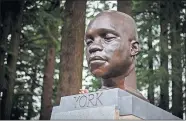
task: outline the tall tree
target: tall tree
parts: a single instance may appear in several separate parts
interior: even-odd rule
[[[10,5],[8,5],[9,3],[10,2],[2,1],[1,4],[2,7],[0,8],[2,9],[1,12],[2,12],[1,15],[1,19],[2,23],[0,23],[1,24],[0,41],[0,71],[1,69],[0,78],[0,91],[2,91],[6,89],[5,73],[5,68],[4,64],[5,58],[5,54],[7,51],[7,47],[8,35],[10,34],[11,20],[11,2]]]
[[[16,73],[17,71],[17,78],[15,83],[14,94],[14,99],[12,112],[11,119],[25,119],[30,120],[28,119],[34,118],[39,115],[40,107],[38,103],[42,102],[41,107],[42,107],[41,111],[42,113],[44,108],[44,115],[47,116],[48,109],[52,109],[51,100],[47,98],[51,98],[52,93],[51,91],[53,87],[56,88],[56,85],[50,84],[46,90],[46,84],[53,83],[53,80],[47,81],[43,86],[43,79],[46,80],[45,76],[47,71],[44,71],[44,67],[46,54],[51,47],[57,45],[59,51],[60,44],[52,41],[56,41],[60,34],[59,29],[60,22],[61,22],[59,9],[54,11],[53,8],[53,1],[49,1],[45,2],[41,0],[27,0],[25,4],[24,12],[25,11],[23,18],[23,27],[21,35],[22,35],[20,46]],[[58,77],[56,74],[54,77],[56,82]],[[40,101],[42,95],[47,95]],[[45,87],[45,91],[42,91],[42,87]],[[49,76],[53,77],[50,72]],[[56,21],[56,16],[59,18]],[[48,114],[50,115],[51,110]],[[58,74],[58,70],[56,69],[56,70]],[[56,33],[57,30],[57,35]]]
[[[154,82],[153,78],[152,80],[153,70],[153,56],[152,52],[153,48],[152,43],[153,42],[152,37],[152,28],[153,27],[149,26],[148,33],[148,43],[147,41],[148,45],[148,53],[149,51],[148,56],[148,67],[149,71],[148,78],[149,76],[148,81],[148,97],[147,97],[150,102],[150,103],[154,104],[154,85],[155,87]],[[149,17],[150,17],[152,16],[149,12]],[[152,21],[151,19],[150,21]]]
[[[3,95],[3,113],[4,111],[3,119],[10,119],[12,104],[12,100],[14,88],[14,84],[16,77],[16,66],[18,54],[19,45],[20,41],[20,34],[22,26],[21,27],[22,22],[23,10],[24,4],[24,0],[18,0],[14,1],[10,1],[10,2],[12,9],[12,19],[15,21],[12,24],[11,39],[10,44],[7,61],[7,69],[6,78],[8,82],[7,89],[7,90]]]
[[[2,31],[1,28],[2,28],[1,2],[2,3],[2,1],[0,1],[0,15],[1,17],[0,17],[0,35],[2,35]],[[0,119],[1,119],[1,98],[3,97],[1,95],[2,95],[2,89],[1,89],[2,88],[2,84],[3,82],[0,82],[1,83],[1,85],[0,85]],[[0,66],[1,66],[1,62],[0,62]],[[0,77],[0,80],[1,80],[1,77]],[[2,60],[0,59],[0,60]],[[0,37],[1,38],[1,37]],[[0,67],[1,68],[1,67]],[[1,70],[2,70],[2,69]]]
[[[160,20],[160,60],[162,71],[163,72],[161,77],[160,88],[160,100],[159,107],[165,110],[169,111],[169,82],[168,65],[168,34],[168,22],[169,24],[168,17],[169,13],[168,8],[168,4],[170,4],[166,1],[160,1],[160,14],[159,12]]]
[[[171,31],[170,29],[171,35],[171,52],[172,60],[171,58],[172,68],[172,77],[171,75],[172,83],[172,113],[176,116],[183,118],[183,100],[182,83],[183,85],[182,78],[182,73],[181,54],[181,41],[180,34],[181,30],[180,25],[180,9],[181,1],[176,1],[172,0],[170,1],[171,7],[170,5],[171,11],[170,9],[171,15],[171,21],[170,25]]]
[[[184,61],[185,75],[184,76],[186,79],[186,40],[185,42],[186,38],[186,3],[185,5],[183,1],[184,8],[183,8],[185,12],[184,11],[184,16],[183,21],[184,19],[182,27],[183,36],[184,44],[184,58],[185,56]],[[186,103],[186,98],[184,98],[184,102]],[[186,89],[185,87],[184,93],[186,93]],[[185,86],[186,88],[186,84],[185,82]],[[186,112],[185,110],[185,114],[186,116]],[[186,106],[185,104],[184,109]]]
[[[28,100],[29,98],[28,103],[28,108],[27,113],[28,111],[26,118],[26,120],[30,120],[32,118],[33,112],[32,114],[33,110],[33,97],[35,86],[35,81],[38,79],[36,78],[37,72],[37,65],[35,63],[35,65],[33,68],[32,80],[31,78],[29,88],[30,94],[28,96]]]
[[[53,22],[51,22],[46,23],[42,25],[43,31],[44,31],[43,36],[47,37],[47,51],[46,55],[44,71],[43,84],[43,92],[42,97],[41,108],[40,119],[43,120],[43,119],[48,120],[50,119],[52,110],[52,100],[53,90],[54,78],[55,62],[55,58],[56,48],[58,36],[58,24],[53,24],[54,21],[55,23],[59,23],[58,22],[53,20]],[[56,9],[59,9],[59,5],[58,8]],[[53,12],[55,12],[54,10]],[[53,14],[54,16],[54,13]]]
[[[47,52],[48,50],[45,64],[44,76],[43,83],[43,90],[41,106],[41,110],[40,119],[43,120],[43,119],[46,120],[50,120],[52,109],[52,98],[53,90],[52,86],[53,88],[54,77],[53,79],[54,74],[55,58],[55,49],[54,45],[49,46],[49,50],[48,48]]]
[[[3,10],[1,9],[2,7],[1,7],[2,6],[2,1],[0,1],[0,16],[1,16],[1,18],[0,18],[0,28],[1,28],[2,25],[2,12],[1,12]],[[0,29],[0,33],[1,33],[1,29]],[[0,34],[0,35],[2,35]]]
[[[117,10],[125,13],[132,16],[132,0],[117,0]]]
[[[83,57],[84,42],[85,22],[85,18],[86,4],[87,0],[83,0],[79,1],[75,0],[70,0],[72,1],[67,0],[65,3],[65,9],[63,18],[64,22],[62,29],[61,52],[60,63],[60,77],[58,87],[57,95],[56,99],[56,103],[59,104],[61,96],[65,96],[75,94],[77,94],[82,86],[82,77]]]
[[[0,78],[0,99],[2,95],[4,95],[4,93],[6,90],[7,82],[6,84],[5,75],[5,67],[4,63],[5,59],[5,53],[7,52],[7,48],[8,34],[10,33],[11,21],[11,8],[9,4],[8,6],[8,2],[2,2],[1,0],[0,5],[1,6],[3,7],[0,7],[1,11],[0,12],[1,12],[0,16],[1,14],[0,23],[0,71],[1,69]],[[1,100],[0,100],[0,116],[3,111],[1,111],[2,110],[1,107]]]

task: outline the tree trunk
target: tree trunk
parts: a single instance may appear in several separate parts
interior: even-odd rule
[[[33,99],[34,85],[34,81],[35,81],[37,80],[32,80],[31,78],[30,82],[31,80],[30,94],[31,95],[28,95],[29,100],[28,101],[28,109],[27,113],[26,120],[30,120],[32,116],[32,111],[33,113],[32,109],[33,111]]]
[[[11,38],[9,51],[7,61],[7,71],[6,76],[5,76],[8,82],[7,92],[4,94],[2,95],[6,98],[3,98],[3,106],[4,118],[2,118],[6,120],[10,119],[12,104],[12,99],[14,88],[14,84],[16,77],[16,65],[18,53],[20,40],[21,25],[22,21],[23,11],[24,0],[19,0],[21,1],[12,1],[14,6],[12,9],[13,13],[14,11],[13,18],[14,22],[13,22]]]
[[[164,1],[160,1],[160,33],[161,31],[160,36],[160,59],[161,67],[162,67],[164,72],[161,79],[160,88],[160,102],[159,107],[165,110],[169,111],[169,80],[168,76],[169,78],[168,69],[168,21],[167,17],[168,18],[167,14],[169,13],[168,8],[168,2]]]
[[[0,24],[2,24],[0,30],[0,71],[1,69],[0,78],[0,91],[2,91],[6,89],[5,73],[4,61],[5,59],[5,54],[7,51],[7,42],[8,38],[7,40],[9,33],[10,35],[11,19],[11,11],[9,6],[11,6],[11,4],[8,4],[10,3],[6,1],[2,2],[2,0],[0,5],[2,5],[1,9],[3,10],[1,10],[2,14],[1,12]]]
[[[185,55],[184,61],[185,75],[184,76],[186,80],[186,40],[185,42],[186,38],[186,21],[184,21],[182,28],[183,33],[184,47],[184,57]],[[186,95],[186,81],[185,84],[185,88],[184,92]],[[185,10],[185,14],[186,12],[186,3],[183,9]],[[184,99],[185,105],[186,103],[186,96]],[[186,15],[184,15],[184,20],[186,20]],[[186,115],[186,109],[185,111],[185,117]],[[183,108],[186,108],[186,104],[185,107]]]
[[[0,78],[0,121],[2,118],[1,118],[1,113],[2,111],[1,111],[1,100],[2,100],[2,94],[4,93],[1,91],[2,89],[1,89],[2,87],[1,86],[3,85],[1,83],[3,83],[3,82],[1,82],[1,78]],[[0,17],[0,41],[1,41],[2,29],[1,29],[2,27],[1,27],[1,24],[2,22],[1,22],[2,20],[1,19],[2,18],[2,15],[1,15],[1,0],[0,0],[0,15],[1,17]],[[0,63],[0,66],[1,66],[1,63]],[[1,45],[1,44],[0,45]],[[0,59],[1,60],[1,59]],[[0,67],[1,68],[1,67]],[[1,70],[1,69],[0,69]]]
[[[117,11],[123,12],[127,14],[132,16],[132,0],[117,0]]]
[[[53,76],[54,76],[55,60],[55,48],[54,46],[50,46],[48,50],[45,64],[44,76],[43,83],[43,90],[41,106],[40,120],[50,120],[52,109],[52,101],[53,87],[52,89],[54,80]]]
[[[148,57],[149,55],[148,59],[149,73],[148,77],[149,75],[148,83],[149,87],[148,85],[148,99],[150,102],[150,103],[154,104],[154,82],[151,77],[152,77],[153,73],[153,58],[151,54],[152,48],[153,50],[152,45],[152,36],[151,38],[152,34],[152,28],[149,28],[148,35],[149,35],[148,38],[148,45],[149,53]]]
[[[171,58],[172,64],[172,113],[176,116],[183,118],[183,100],[182,83],[182,73],[181,56],[181,48],[180,31],[180,13],[179,2],[181,1],[171,1],[171,5],[173,5],[169,8],[176,8],[172,10],[171,11],[171,31],[171,37],[172,59]]]
[[[33,106],[34,98],[33,100],[34,92],[34,91],[36,87],[36,83],[35,83],[37,80],[37,66],[36,64],[34,68],[33,66],[32,72],[33,70],[33,75],[31,77],[29,85],[30,83],[30,95],[27,96],[29,96],[28,105],[28,109],[27,113],[26,120],[30,120],[33,116],[32,117],[33,113],[33,109],[34,111]]]
[[[27,113],[26,120],[30,120],[32,116],[33,110],[33,100],[34,102],[32,93],[29,95],[28,94],[29,98],[28,105],[28,109]],[[31,92],[35,91],[34,90],[33,82],[30,89]],[[36,80],[31,80],[32,82]]]
[[[60,74],[57,95],[56,100],[56,104],[59,104],[61,96],[65,96],[69,95],[78,94],[80,88],[82,88],[82,76],[83,58],[84,42],[85,22],[85,18],[86,4],[87,0],[67,0],[65,3],[64,23],[62,30],[61,50],[60,63]]]
[[[2,7],[1,8],[2,4],[2,0],[0,0],[0,17],[1,15],[0,20],[0,36],[1,34],[1,30],[2,18],[2,11],[1,13],[2,9],[1,11]]]
[[[10,10],[3,8],[2,7],[3,11],[3,15],[2,13],[0,14],[2,18],[0,18],[1,19],[0,22],[1,27],[0,30],[0,71],[1,69],[0,78],[0,97],[1,99],[4,94],[7,88],[7,84],[5,78],[5,67],[4,62],[5,58],[5,54],[7,51],[7,40],[9,39],[7,39],[9,32],[10,34],[11,18],[11,14]],[[3,112],[3,110],[1,104],[2,102],[0,98],[0,118],[1,120],[1,116]],[[4,4],[3,5],[1,0],[0,7],[2,3],[3,6]]]
[[[9,12],[5,13],[6,15],[3,22],[2,32],[0,40],[0,71],[1,69],[0,78],[0,91],[2,91],[6,89],[5,73],[4,62],[5,58],[5,54],[7,50],[7,42],[8,34],[10,33],[11,19],[11,13],[8,11]]]

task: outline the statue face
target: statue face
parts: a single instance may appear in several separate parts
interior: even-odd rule
[[[104,15],[97,18],[92,22],[89,25],[87,29],[85,37],[86,49],[86,57],[90,71],[94,76],[104,78],[108,78],[120,76],[126,73],[128,69],[132,62],[131,47],[132,45],[127,31],[131,31],[125,29],[121,20],[117,18],[113,18],[109,16]]]

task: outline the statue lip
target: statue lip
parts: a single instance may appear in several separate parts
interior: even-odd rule
[[[89,64],[93,61],[105,61],[107,60],[99,56],[93,56],[92,58],[91,56],[88,62]]]

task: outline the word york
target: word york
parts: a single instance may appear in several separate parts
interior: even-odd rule
[[[81,107],[79,108],[88,107],[94,106],[103,105],[101,100],[100,99],[101,95],[102,97],[103,92],[101,92],[99,93],[90,94],[86,95],[82,95],[74,97],[75,101],[75,108]]]

